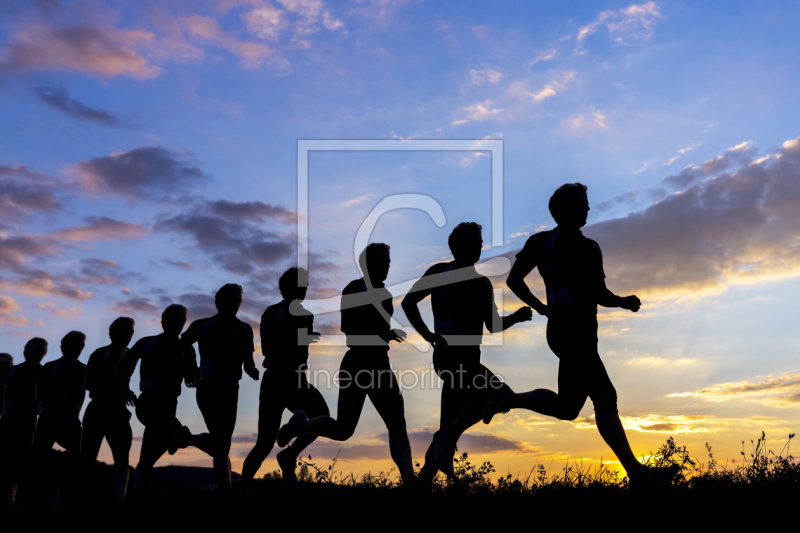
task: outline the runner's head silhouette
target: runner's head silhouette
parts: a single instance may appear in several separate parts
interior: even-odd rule
[[[125,347],[129,344],[133,336],[135,323],[133,318],[128,317],[118,317],[113,321],[109,327],[109,335],[112,345]]]
[[[376,286],[382,286],[388,275],[390,264],[390,246],[383,243],[370,243],[362,252],[359,257],[359,264],[365,279],[369,285]]]
[[[4,368],[13,365],[13,358],[10,354],[6,353],[0,353],[0,368]]]
[[[75,331],[73,330],[68,333],[62,338],[60,346],[63,357],[68,360],[75,361],[78,359],[84,348],[86,338],[85,334],[79,331]]]
[[[577,229],[583,227],[586,223],[589,210],[589,205],[586,186],[580,183],[568,183],[559,187],[550,198],[549,207],[551,214],[558,225],[567,228],[572,228]]]
[[[308,284],[308,273],[305,268],[291,267],[282,274],[279,280],[279,290],[284,300],[291,302],[296,300],[303,301],[306,296]]]
[[[48,345],[47,341],[43,338],[35,337],[28,341],[25,345],[23,352],[24,357],[26,361],[36,362],[40,362],[46,354]]]
[[[483,243],[482,238],[482,226],[474,222],[462,222],[455,226],[448,239],[448,244],[456,263],[467,265],[474,265],[480,258]]]
[[[234,317],[237,313],[242,302],[243,288],[237,284],[230,283],[221,287],[217,292],[215,296],[215,305],[220,315]]]
[[[187,320],[187,310],[185,306],[178,304],[170,304],[164,311],[161,316],[161,323],[165,334],[170,337],[177,338],[183,329]]]

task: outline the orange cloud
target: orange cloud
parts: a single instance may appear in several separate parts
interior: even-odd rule
[[[44,302],[36,305],[36,308],[49,311],[52,315],[65,318],[70,318],[80,315],[83,309],[77,308],[61,308],[56,304],[52,302]]]
[[[673,415],[649,414],[641,417],[629,416],[620,416],[625,430],[647,433],[682,434],[718,433],[733,429],[740,431],[745,428],[757,431],[765,427],[784,423],[779,419],[771,417],[731,418],[712,415]],[[573,424],[579,429],[595,429],[596,425],[593,416],[580,419]]]
[[[720,402],[735,398],[742,398],[763,401],[780,406],[796,405],[800,403],[800,373],[795,372],[774,377],[770,376],[758,381],[750,381],[726,382],[709,386],[694,392],[673,393],[667,396],[671,397],[693,397],[713,402]]]
[[[26,325],[29,323],[27,318],[13,314],[15,312],[20,310],[20,307],[14,299],[8,296],[4,296],[0,295],[0,324],[15,326],[21,326]]]

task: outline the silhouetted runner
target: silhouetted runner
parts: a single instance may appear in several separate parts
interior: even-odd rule
[[[7,353],[0,353],[0,373],[2,373],[4,369],[13,366],[13,356]],[[0,417],[4,411],[3,402],[3,396],[5,388],[5,385],[0,385]]]
[[[85,395],[86,366],[78,360],[85,346],[86,335],[78,331],[71,331],[62,338],[60,347],[62,355],[59,359],[46,363],[40,372],[36,388],[36,398],[39,403],[39,414],[34,441],[34,448],[41,451],[50,450],[55,443],[71,453],[79,453],[82,428],[80,417],[80,411],[84,403]]]
[[[286,270],[279,280],[279,287],[283,300],[267,308],[261,317],[260,336],[265,370],[261,385],[259,403],[258,440],[243,463],[242,482],[247,483],[253,478],[274,446],[284,409],[293,412],[302,411],[311,418],[329,414],[327,404],[319,391],[307,380],[306,371],[310,344],[320,339],[320,334],[313,331],[314,316],[302,306],[308,287],[308,274],[305,269],[293,267]],[[305,433],[299,437],[288,447],[278,453],[276,457],[286,483],[291,486],[297,483],[295,471],[297,457],[317,436]]]
[[[78,331],[71,331],[61,339],[60,347],[62,355],[59,359],[44,364],[39,375],[36,387],[36,398],[39,403],[39,417],[37,422],[33,445],[37,458],[38,479],[41,484],[49,486],[50,499],[59,500],[59,485],[68,470],[76,468],[75,462],[80,451],[82,429],[80,414],[85,398],[86,365],[77,360],[85,347],[86,335]],[[68,469],[61,460],[55,465],[51,460],[50,450],[56,442],[70,454]],[[74,470],[69,474],[76,475]]]
[[[405,331],[391,329],[390,320],[393,313],[392,295],[384,286],[390,264],[389,245],[374,243],[367,246],[360,256],[360,264],[364,277],[349,283],[343,291],[341,303],[341,329],[346,334],[348,350],[345,354],[339,369],[339,394],[336,419],[326,415],[308,419],[302,411],[296,412],[280,430],[277,438],[278,446],[285,446],[293,438],[306,432],[338,441],[348,440],[353,434],[368,396],[388,429],[390,453],[399,470],[404,486],[412,485],[414,478],[410,445],[408,440],[402,393],[390,365],[388,354],[390,341],[403,342]]]
[[[549,209],[558,227],[531,236],[518,254],[507,281],[509,288],[524,302],[548,318],[547,343],[559,360],[558,393],[545,389],[516,394],[503,392],[498,394],[486,411],[483,422],[489,423],[493,415],[515,408],[523,408],[564,420],[574,420],[579,414],[587,398],[593,401],[598,431],[617,457],[633,482],[653,474],[636,460],[626,437],[617,409],[617,393],[599,356],[597,345],[597,305],[627,309],[636,312],[640,307],[640,299],[634,295],[623,297],[613,294],[605,285],[601,251],[597,243],[585,237],[580,230],[585,224],[590,209],[585,185],[574,183],[560,186],[550,199]],[[532,294],[523,279],[537,266],[545,282],[548,304],[544,304]]]
[[[126,406],[126,400],[117,377],[117,365],[123,357],[134,334],[134,319],[127,317],[119,317],[110,324],[109,333],[111,344],[97,349],[90,355],[86,368],[86,388],[91,400],[84,413],[80,453],[82,462],[87,467],[96,461],[104,437],[111,449],[114,465],[113,483],[115,500],[121,501],[125,499],[128,478],[129,456],[132,443],[131,415]],[[123,370],[130,377],[133,367]]]
[[[231,490],[231,466],[229,456],[237,415],[239,384],[243,369],[253,380],[258,380],[259,374],[253,358],[254,347],[252,327],[235,317],[242,302],[243,289],[238,284],[226,284],[218,290],[215,296],[215,303],[218,313],[212,317],[194,321],[181,337],[175,349],[177,353],[182,353],[190,346],[196,342],[199,348],[200,366],[198,371],[196,361],[190,362],[191,369],[184,380],[188,387],[197,387],[196,400],[209,432],[196,435],[184,434],[176,447],[168,451],[193,445],[211,455],[220,490]]]
[[[429,484],[439,470],[449,476],[454,475],[453,460],[457,441],[463,432],[481,420],[484,409],[496,389],[510,390],[501,379],[480,363],[482,337],[484,326],[492,333],[502,331],[520,322],[531,320],[532,312],[529,307],[522,307],[510,315],[501,318],[495,305],[493,289],[490,280],[476,272],[474,265],[480,259],[482,244],[482,227],[473,221],[457,224],[447,241],[454,258],[452,262],[435,264],[416,282],[402,302],[402,306],[412,326],[434,347],[433,364],[438,376],[443,380],[441,402],[440,429],[435,433],[418,480],[422,484]],[[417,304],[430,295],[434,320],[434,333],[430,331],[420,314]]]
[[[45,339],[36,337],[28,341],[23,350],[24,362],[20,364],[0,370],[0,385],[4,385],[4,410],[0,420],[0,480],[5,501],[10,504],[14,503],[19,480],[24,476],[31,463],[31,452],[38,410],[35,394],[36,382],[42,367],[41,362],[47,352],[48,343]]]
[[[182,382],[187,370],[187,362],[196,360],[194,348],[189,346],[181,353],[176,352],[175,348],[187,319],[187,308],[178,304],[172,304],[165,309],[161,316],[162,334],[142,338],[125,354],[117,367],[117,376],[127,402],[135,402],[137,419],[145,426],[136,474],[135,488],[137,493],[143,495],[149,494],[152,470],[156,462],[167,452],[170,445],[184,433],[188,432],[176,417]],[[141,393],[138,398],[130,388],[130,374],[127,370],[134,368],[141,359],[139,388]]]

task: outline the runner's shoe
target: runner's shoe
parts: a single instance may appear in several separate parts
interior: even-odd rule
[[[141,469],[137,466],[135,470],[135,486],[134,486],[136,494],[140,496],[149,496],[150,492],[149,479]]]
[[[292,416],[288,422],[279,429],[277,437],[277,443],[279,447],[284,447],[294,438],[298,435],[298,425],[307,420],[307,417],[304,411],[297,411]]]
[[[188,447],[188,439],[192,436],[191,432],[187,426],[182,426],[170,443],[167,450],[170,455],[174,455],[178,449],[182,449]]]
[[[483,423],[488,424],[490,423],[494,415],[509,412],[510,408],[508,405],[508,401],[513,393],[509,392],[501,392],[502,389],[496,389],[486,406],[483,413]]]
[[[297,485],[298,481],[296,474],[296,456],[288,449],[284,449],[277,454],[276,458],[282,473],[282,477],[284,481],[288,486],[293,487]]]
[[[429,491],[432,487],[433,483],[438,471],[438,466],[429,466],[426,462],[420,470],[415,481],[414,488],[419,491]]]
[[[456,474],[454,473],[453,460],[456,449],[455,445],[448,442],[444,437],[443,430],[439,429],[433,436],[436,461],[440,471],[449,477],[453,477]]]
[[[672,485],[680,473],[682,469],[681,465],[673,463],[668,465],[659,467],[643,465],[633,473],[629,475],[629,485],[631,489],[636,490],[663,489]]]

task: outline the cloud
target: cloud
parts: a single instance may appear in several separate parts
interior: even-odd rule
[[[152,33],[144,30],[127,30],[110,27],[93,27],[82,25],[55,28],[36,23],[22,26],[12,36],[10,45],[0,53],[0,57],[4,58],[0,63],[0,70],[44,70],[78,71],[94,76],[107,78],[125,75],[137,78],[151,78],[159,75],[162,69],[151,65],[134,51],[134,47],[152,42],[154,37]]]
[[[405,4],[417,1],[415,0],[356,0],[357,5],[351,7],[348,13],[351,16],[360,16],[371,20],[373,24],[377,23],[382,26],[389,22],[391,16],[397,9]],[[439,27],[446,24],[446,22],[440,22]]]
[[[267,231],[246,222],[247,217],[264,217],[266,212],[276,214],[275,207],[264,208],[269,204],[263,204],[253,209],[253,203],[240,204],[244,208],[238,209],[229,201],[225,208],[226,216],[188,213],[160,219],[155,226],[156,230],[189,234],[193,237],[196,246],[204,252],[209,253],[222,268],[232,273],[243,274],[251,273],[257,265],[274,265],[292,256],[294,252],[294,243],[291,236],[284,236],[272,231]],[[280,212],[279,218],[285,214]]]
[[[161,31],[157,44],[148,50],[148,57],[156,59],[164,59],[178,62],[197,61],[204,59],[205,55],[204,49],[190,42],[184,34],[184,28],[179,17],[150,5],[144,11],[155,27]]]
[[[31,259],[55,255],[58,253],[55,247],[45,239],[40,236],[31,236],[25,235],[8,237],[0,233],[0,268],[5,269],[11,269],[22,266]]]
[[[536,64],[540,62],[544,62],[549,61],[557,57],[558,51],[555,49],[551,49],[545,51],[541,53],[536,57],[528,64],[528,68],[529,68]]]
[[[496,70],[486,69],[488,70],[481,70],[469,69],[469,76],[470,82],[474,85],[480,85],[486,83],[497,83],[502,80],[502,73]]]
[[[239,57],[241,66],[245,68],[258,68],[264,66],[270,66],[282,69],[288,68],[288,62],[273,49],[265,44],[239,40],[231,34],[223,30],[216,19],[195,14],[191,14],[182,17],[182,24],[192,36],[219,46]]]
[[[198,167],[182,160],[177,154],[159,147],[143,147],[78,163],[73,168],[80,184],[90,191],[107,195],[115,194],[131,198],[151,197],[174,192],[191,187],[208,179],[207,175]]]
[[[698,141],[693,141],[685,147],[678,150],[677,155],[670,158],[662,164],[665,166],[668,166],[673,164],[685,154],[699,147],[701,143]]]
[[[700,172],[705,175],[715,174],[724,170],[733,164],[744,164],[749,163],[749,158],[754,152],[754,143],[751,141],[745,141],[733,147],[728,148],[727,152],[702,163],[700,168]]]
[[[800,404],[800,373],[795,372],[781,375],[776,377],[768,376],[757,381],[750,381],[726,382],[705,387],[697,391],[669,394],[668,397],[690,397],[715,402],[720,402],[735,398],[741,398],[768,402],[780,406],[795,405]]]
[[[82,314],[82,309],[73,307],[67,308],[61,308],[56,304],[52,302],[43,302],[35,305],[39,309],[49,311],[51,315],[66,318],[72,318]]]
[[[754,145],[751,141],[746,141],[728,149],[725,153],[704,162],[700,166],[694,165],[688,165],[677,174],[666,177],[656,186],[648,189],[628,191],[612,199],[599,203],[593,208],[599,212],[604,212],[618,206],[641,206],[642,202],[655,202],[672,193],[679,192],[700,181],[735,165],[744,166],[761,164],[773,159],[780,159],[780,154],[768,154],[754,161],[751,160],[756,151]],[[692,150],[691,145],[681,150],[686,151]],[[638,173],[647,168],[646,162],[642,169]]]
[[[631,5],[626,8],[601,12],[594,21],[579,29],[576,39],[575,53],[586,53],[583,49],[585,38],[594,33],[601,27],[605,25],[613,39],[617,42],[623,44],[632,40],[640,41],[648,39],[652,34],[657,20],[664,18],[655,2],[652,1],[637,5]]]
[[[142,314],[150,316],[159,316],[162,312],[149,298],[130,294],[123,300],[114,300],[108,310],[114,313],[122,315],[131,315]]]
[[[209,294],[192,292],[194,293],[186,293],[182,294],[177,297],[177,302],[187,307],[188,313],[188,317],[190,321],[213,316],[217,313],[213,295]],[[164,304],[164,308],[174,301],[165,298],[161,303]],[[244,295],[245,302],[247,298],[247,292]]]
[[[59,274],[52,274],[40,269],[16,268],[15,272],[18,276],[12,279],[0,277],[0,289],[33,296],[57,296],[75,300],[83,300],[92,298],[93,294],[80,288],[70,276]]]
[[[684,434],[719,433],[720,432],[734,430],[738,433],[747,427],[760,431],[766,427],[784,423],[775,417],[730,418],[711,415],[675,415],[649,414],[644,416],[620,416],[623,426],[626,430],[647,433]],[[576,420],[575,425],[578,429],[587,429],[594,430],[596,426],[593,416]]]
[[[483,25],[477,25],[472,27],[472,32],[480,39],[481,39],[485,38],[488,34],[488,30],[487,26]]]
[[[14,313],[20,310],[20,307],[14,299],[8,296],[0,295],[0,324],[12,326],[23,326],[28,324],[28,319],[24,317],[15,315]]]
[[[244,202],[232,202],[225,200],[207,201],[204,208],[210,212],[232,220],[240,220],[263,221],[271,219],[294,224],[297,220],[297,213],[281,206],[264,203],[260,201]]]
[[[641,291],[652,296],[660,293],[685,295],[723,288],[730,283],[758,282],[767,279],[800,275],[800,245],[797,240],[800,229],[800,143],[790,144],[788,148],[782,148],[766,163],[751,166],[738,150],[734,151],[741,164],[736,171],[697,181],[700,168],[666,179],[652,193],[662,192],[663,196],[639,212],[587,226],[584,233],[598,242],[603,250],[605,270],[612,290],[625,293]],[[690,182],[688,188],[671,192],[662,190],[671,181]]]
[[[119,283],[118,277],[123,273],[116,261],[93,258],[81,259],[80,264],[81,265],[80,276],[76,276],[75,281],[91,284],[102,284],[113,285]]]
[[[306,37],[311,34],[318,33],[324,28],[330,31],[339,31],[343,34],[347,34],[344,23],[329,11],[321,0],[277,0],[276,4],[272,5],[262,2],[227,2],[223,9],[230,9],[234,3],[242,4],[250,3],[255,7],[243,15],[249,32],[261,39],[277,44],[283,34],[288,34],[294,47],[306,49],[311,47],[312,43]],[[207,38],[216,40],[235,53],[239,53],[237,41],[218,32],[214,36]],[[273,61],[273,66],[288,68],[288,62],[284,57],[276,56]],[[264,57],[269,57],[275,53],[273,49],[263,47]]]
[[[507,452],[528,453],[533,452],[533,448],[521,441],[514,440],[494,434],[486,434],[472,431],[461,436],[458,444],[459,452],[465,452],[479,454],[484,454],[502,452]],[[409,430],[409,439],[415,449],[421,450],[425,450],[431,442],[433,433],[427,428]],[[388,443],[388,434],[379,436]]]
[[[568,71],[559,79],[547,84],[537,92],[526,91],[524,82],[515,82],[510,85],[508,92],[509,96],[518,97],[529,100],[533,102],[539,102],[556,95],[559,91],[563,91],[569,83],[575,80],[576,75],[575,71]]]
[[[276,0],[281,4],[289,11],[300,16],[294,23],[294,27],[297,34],[302,35],[313,33],[320,31],[320,24],[328,30],[341,30],[346,33],[343,22],[332,15],[330,11],[325,6],[321,0]]]
[[[645,355],[626,360],[624,364],[639,366],[651,367],[652,368],[670,366],[680,366],[693,364],[697,362],[695,359],[685,358],[676,359],[678,360],[654,356]]]
[[[185,270],[191,270],[194,268],[191,264],[184,261],[176,261],[168,259],[163,259],[162,261],[167,264]]]
[[[138,239],[144,237],[148,232],[146,228],[137,224],[128,223],[105,217],[87,217],[87,225],[60,230],[51,235],[55,238],[68,241],[81,241],[86,242],[131,239]]]
[[[342,460],[382,460],[388,458],[388,434],[372,435],[372,439],[379,442],[375,444],[368,444],[346,445],[336,442],[317,440],[304,451],[304,455],[311,455],[313,459],[327,460],[336,457]],[[512,453],[525,454],[535,454],[541,451],[522,442],[495,435],[470,432],[460,436],[458,444],[459,453],[464,452],[473,454]],[[408,436],[413,450],[421,456],[432,441],[432,431],[428,428],[409,430]],[[237,442],[250,444],[252,436],[242,435]]]
[[[268,5],[264,5],[245,14],[245,19],[247,22],[247,27],[250,32],[265,40],[277,41],[282,31],[290,25],[286,18],[283,11],[275,7]]]
[[[36,92],[42,102],[74,119],[92,122],[103,125],[112,126],[120,126],[118,118],[109,112],[92,108],[77,100],[69,98],[65,88],[61,85],[50,87],[37,89]]]
[[[349,207],[355,205],[362,204],[375,197],[377,195],[374,193],[369,193],[357,197],[352,199],[347,200],[341,204],[345,207]]]
[[[13,220],[44,212],[52,213],[57,211],[62,207],[55,193],[57,181],[49,176],[29,169],[23,165],[13,167],[0,165],[0,220]]]
[[[458,125],[463,124],[470,120],[481,122],[493,118],[497,118],[503,111],[504,109],[492,108],[493,103],[490,99],[485,101],[476,103],[463,109],[463,112],[466,113],[466,118],[459,120],[453,121],[451,125]]]
[[[561,124],[564,129],[574,132],[581,133],[609,129],[607,122],[608,118],[604,113],[591,107],[588,118],[581,114],[561,120]]]

